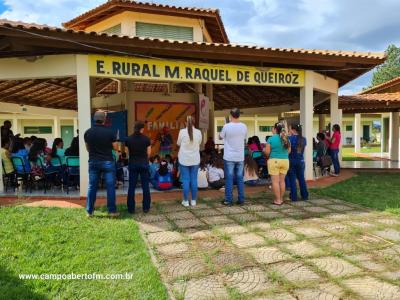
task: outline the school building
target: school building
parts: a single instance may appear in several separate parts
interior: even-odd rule
[[[230,43],[218,9],[191,8],[123,0],[111,0],[63,24],[63,28],[37,24],[29,24],[11,20],[0,20],[0,119],[10,117],[15,123],[15,131],[28,135],[52,134],[52,138],[78,130],[81,148],[80,155],[80,191],[82,196],[86,195],[88,175],[88,155],[84,148],[83,134],[91,125],[91,115],[97,109],[104,109],[114,114],[112,125],[122,139],[131,132],[134,122],[139,119],[146,121],[146,133],[154,138],[163,126],[169,126],[174,136],[184,125],[185,117],[189,114],[196,116],[204,136],[214,136],[221,123],[221,119],[231,107],[238,107],[246,111],[243,119],[255,133],[269,133],[271,124],[286,113],[297,112],[306,138],[311,141],[316,131],[316,119],[319,125],[340,124],[346,119],[346,114],[385,113],[390,114],[390,125],[392,136],[390,147],[398,147],[398,109],[389,101],[382,112],[377,99],[371,101],[368,111],[354,99],[347,99],[343,106],[339,101],[338,89],[342,86],[383,62],[386,58],[383,53],[297,49],[241,45]],[[308,147],[305,154],[307,179],[313,179],[312,147]],[[37,108],[46,110],[33,122]],[[253,121],[245,118],[251,114],[258,116]],[[2,110],[10,105],[16,109]]]

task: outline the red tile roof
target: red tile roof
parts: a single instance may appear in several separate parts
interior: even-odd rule
[[[147,13],[170,15],[192,18],[202,18],[205,20],[206,26],[214,42],[230,43],[227,35],[218,9],[190,7],[185,7],[170,5],[166,5],[154,3],[129,0],[108,0],[108,1],[82,14],[67,22],[63,23],[64,28],[77,29],[81,30],[103,19],[120,12],[127,11],[135,11]]]
[[[250,49],[263,50],[273,52],[279,52],[294,53],[316,55],[320,55],[334,57],[359,58],[372,59],[384,60],[387,56],[382,52],[362,52],[356,51],[334,50],[305,49],[303,48],[285,48],[267,47],[250,45],[236,44],[212,43],[203,42],[170,40],[166,39],[143,37],[115,35],[111,35],[106,33],[88,32],[80,30],[67,29],[32,23],[26,23],[19,21],[13,21],[5,19],[0,19],[0,26],[24,30],[32,30],[37,29],[43,32],[43,36],[48,31],[70,33],[89,36],[96,36],[109,37],[119,39],[128,39],[133,41],[137,40],[144,41],[156,41],[168,44],[184,44],[198,46],[202,46],[230,48],[235,48]]]
[[[396,88],[396,92],[400,92],[400,76],[393,79],[365,90],[361,91],[359,94],[363,95],[361,94],[379,93],[383,93],[388,92],[388,89],[391,89]]]
[[[385,93],[363,94],[358,94],[350,96],[340,96],[339,99],[342,103],[347,102],[345,103],[356,102],[364,103],[369,102],[400,102],[400,92],[396,92],[398,93]]]

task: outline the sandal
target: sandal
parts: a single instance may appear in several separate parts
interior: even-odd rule
[[[284,204],[284,202],[278,203],[274,201],[272,204],[275,205],[280,206]]]

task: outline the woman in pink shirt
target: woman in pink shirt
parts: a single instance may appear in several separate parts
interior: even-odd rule
[[[340,125],[336,124],[332,126],[333,132],[331,139],[330,147],[329,147],[333,165],[334,169],[334,173],[330,174],[333,176],[338,176],[340,172],[339,153],[339,149],[341,140]]]

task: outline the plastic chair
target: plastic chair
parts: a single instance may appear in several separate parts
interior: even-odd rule
[[[30,171],[27,170],[26,167],[24,160],[20,157],[11,157],[11,160],[15,171],[16,177],[16,179],[17,183],[19,179],[21,179],[25,187],[25,192],[29,191],[28,190],[28,185],[30,189],[30,192],[32,192],[32,177]]]
[[[14,192],[15,190],[16,182],[15,182],[16,177],[15,170],[13,172],[7,173],[6,172],[4,162],[4,160],[2,160],[3,178],[3,183],[5,192],[7,192],[9,187],[13,189]]]
[[[60,172],[59,168],[58,170],[54,169],[45,168],[43,159],[42,157],[38,157],[36,161],[36,164],[41,168],[43,172],[44,192],[46,195],[47,191],[47,187],[49,183],[54,182],[54,179],[56,179]],[[61,166],[61,161],[58,157],[59,163]],[[56,158],[55,158],[53,159],[58,159]]]
[[[72,179],[76,178],[80,179],[80,163],[79,156],[66,156],[66,181],[65,186],[66,184],[67,194],[69,194],[69,189],[71,181],[71,177]]]

